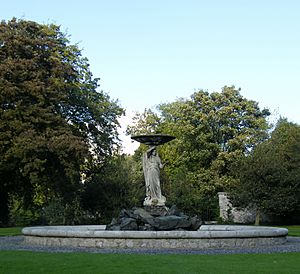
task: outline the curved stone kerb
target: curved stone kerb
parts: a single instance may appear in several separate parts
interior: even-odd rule
[[[22,233],[26,236],[51,237],[82,238],[112,238],[135,239],[196,239],[239,238],[284,237],[288,234],[288,230],[283,228],[267,227],[237,226],[224,226],[214,225],[210,226],[204,225],[197,231],[106,231],[104,226],[55,226],[33,227],[29,227],[23,228]]]

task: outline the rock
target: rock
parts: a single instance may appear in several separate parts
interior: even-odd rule
[[[154,219],[154,223],[153,226],[158,230],[173,230],[181,228],[189,228],[191,225],[191,220],[185,217],[176,216],[174,215],[170,215],[172,216],[168,216],[158,217]]]
[[[155,228],[149,224],[144,224],[146,225],[142,225],[138,227],[138,230],[141,231],[155,231]]]
[[[134,210],[134,214],[136,217],[139,223],[142,223],[142,225],[147,224],[151,225],[151,227],[154,223],[153,219],[155,218],[145,210],[141,208],[138,208]]]
[[[120,225],[116,225],[112,226],[108,226],[107,225],[106,230],[115,231],[120,231],[121,230]]]
[[[163,209],[160,207],[156,209],[152,207],[138,208],[134,208],[131,210],[122,209],[119,215],[119,219],[113,219],[111,223],[107,226],[106,230],[131,230],[150,231],[161,230],[159,231],[178,230],[198,230],[202,222],[197,216],[191,218],[178,210],[176,206],[172,206],[168,212],[166,207]],[[163,214],[157,216],[158,213]],[[150,212],[148,211],[150,208]]]
[[[119,221],[115,218],[113,218],[111,222],[111,223],[106,226],[106,230],[108,230],[119,231],[120,229]]]
[[[153,219],[154,217],[152,215],[142,208],[138,208],[134,210],[133,213],[134,215],[139,217],[142,220]]]
[[[150,206],[144,206],[144,209],[150,214],[154,217],[170,215],[171,215],[173,214],[169,214],[169,211],[167,207],[165,206],[156,206],[152,205]]]
[[[134,212],[133,214],[132,210],[121,209],[119,216],[120,220],[122,218],[134,218],[137,216],[134,216]]]
[[[191,220],[191,225],[190,230],[195,231],[199,229],[202,224],[202,220],[197,216],[193,216],[190,220]]]
[[[132,218],[123,218],[121,219],[120,220],[120,230],[138,230],[138,226],[136,220]]]

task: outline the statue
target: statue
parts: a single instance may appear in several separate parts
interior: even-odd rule
[[[176,138],[173,136],[162,134],[152,134],[150,135],[140,135],[132,136],[131,139],[137,141],[150,147],[143,155],[143,170],[145,179],[146,195],[143,205],[149,209],[154,207],[156,211],[157,210],[166,211],[167,208],[165,206],[166,198],[162,195],[161,191],[160,182],[160,169],[164,166],[161,162],[160,158],[157,153],[156,146],[164,144]]]
[[[166,198],[161,194],[160,179],[159,180],[160,174],[160,169],[164,166],[161,162],[161,160],[157,153],[156,148],[154,145],[143,154],[143,168],[145,180],[146,192],[146,197],[144,201],[144,205],[147,206],[155,205],[156,206],[164,206],[165,204]]]

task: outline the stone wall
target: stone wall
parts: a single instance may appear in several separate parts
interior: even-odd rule
[[[255,221],[255,210],[254,208],[246,209],[239,210],[234,207],[233,206],[229,200],[226,193],[224,192],[219,192],[218,194],[219,198],[219,202],[220,214],[221,219],[226,222],[226,221],[231,222],[245,224],[250,223],[254,223]]]
[[[169,250],[176,249],[195,250],[221,248],[252,247],[267,246],[280,245],[286,243],[286,237],[238,238],[215,238],[185,239],[137,239],[119,238],[115,239],[109,238],[75,238],[47,237],[43,237],[25,236],[25,243],[30,245],[53,246],[58,246],[65,247],[63,246],[76,247],[86,247],[104,249],[141,249],[150,250],[157,249],[162,250],[164,249]]]
[[[229,200],[226,192],[219,192],[218,195],[219,199],[220,217],[223,221],[244,224],[253,224],[255,221],[255,208],[250,208],[239,210],[233,206]],[[269,224],[299,224],[300,220],[300,213],[295,213],[292,215],[282,216],[278,216],[267,214],[262,213],[260,217],[260,223],[265,224],[271,225]]]
[[[112,231],[104,230],[102,226],[57,226],[31,227],[23,228],[22,232],[24,236],[25,243],[32,245],[53,246],[90,247],[94,248],[133,249],[147,249],[151,250],[158,249],[181,249],[188,250],[192,249],[225,248],[247,247],[270,246],[285,243],[288,230],[284,228],[261,227],[232,225],[202,225],[198,231]]]

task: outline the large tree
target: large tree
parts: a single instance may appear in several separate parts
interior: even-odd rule
[[[262,212],[283,217],[295,213],[299,214],[300,210],[300,126],[289,122],[281,118],[272,134],[270,139],[260,144],[248,155],[242,158],[237,162],[234,173],[240,181],[231,189],[231,199],[236,206],[246,207],[250,205],[256,207],[256,224],[259,224]]]
[[[260,109],[257,102],[245,98],[233,87],[224,87],[221,92],[210,93],[202,90],[196,92],[188,99],[179,99],[174,102],[160,105],[157,111],[147,110],[142,114],[136,117],[136,123],[128,129],[131,134],[152,133],[162,132],[176,136],[175,140],[161,147],[160,152],[163,159],[168,162],[165,168],[168,180],[165,184],[165,189],[168,193],[169,201],[176,203],[187,211],[204,214],[206,218],[213,217],[216,203],[216,193],[235,180],[229,173],[231,165],[239,155],[247,153],[256,145],[267,137],[268,124],[266,118],[271,113],[266,109]]]
[[[106,94],[98,90],[98,79],[93,77],[86,58],[82,57],[80,49],[75,45],[70,44],[66,34],[62,33],[57,25],[44,25],[29,21],[13,19],[9,21],[2,21],[0,25],[0,179],[1,223],[7,222],[7,210],[8,198],[10,194],[19,195],[30,203],[44,203],[48,197],[58,194],[67,200],[72,200],[79,187],[81,172],[95,162],[101,163],[110,155],[117,140],[117,119],[122,113],[122,109]]]

